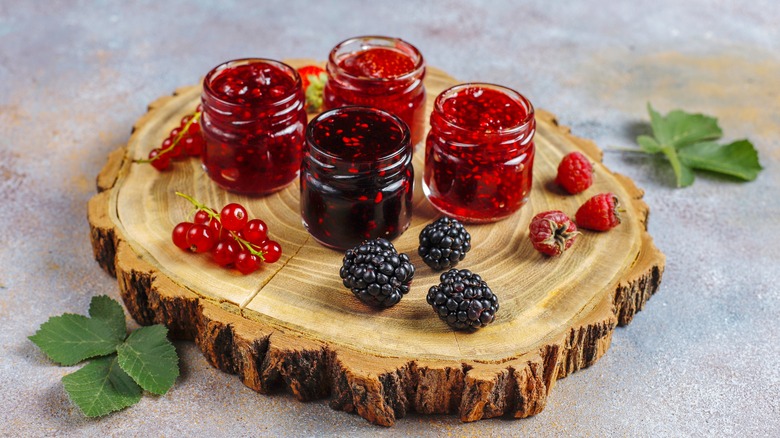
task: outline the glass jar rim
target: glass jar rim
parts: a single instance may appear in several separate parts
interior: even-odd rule
[[[339,51],[350,44],[361,42],[364,48],[371,47],[395,47],[399,45],[410,52],[414,57],[415,65],[412,70],[404,74],[388,78],[379,78],[355,75],[340,69],[338,74],[352,80],[378,82],[401,82],[414,79],[420,76],[425,70],[425,61],[420,51],[412,44],[400,38],[376,35],[367,35],[349,38],[337,44],[331,51],[329,55],[329,63],[335,66],[339,65],[337,57],[340,53]],[[376,44],[380,42],[387,43],[384,45]]]
[[[226,69],[249,64],[263,63],[272,65],[282,70],[290,76],[294,81],[294,85],[293,89],[302,89],[302,81],[296,69],[286,63],[276,60],[265,58],[252,58],[250,57],[231,60],[218,64],[207,73],[203,80],[203,88],[208,94],[210,98],[216,100],[221,105],[238,108],[243,108],[250,104],[244,104],[228,101],[219,97],[211,86],[211,83]],[[266,103],[270,106],[284,105],[297,98],[297,93],[293,92],[276,100]]]
[[[443,115],[443,105],[444,101],[461,91],[470,88],[482,88],[491,89],[502,93],[518,103],[526,109],[526,116],[517,124],[513,126],[484,133],[484,135],[491,136],[505,136],[518,134],[526,130],[534,122],[535,112],[533,105],[524,95],[508,87],[492,83],[476,82],[469,82],[455,85],[445,90],[438,95],[434,103],[434,111]],[[453,123],[445,117],[440,117],[442,121],[452,128],[458,130],[464,130],[468,129]]]
[[[402,136],[398,143],[398,147],[393,149],[391,152],[385,155],[373,158],[367,158],[354,161],[357,164],[368,164],[373,163],[379,166],[400,156],[408,152],[411,156],[411,136],[409,128],[404,121],[397,116],[387,111],[373,107],[352,105],[335,108],[325,111],[319,114],[309,121],[306,130],[306,142],[311,151],[315,152],[323,157],[337,161],[344,161],[344,158],[320,146],[310,139],[314,137],[313,133],[316,126],[323,121],[331,117],[348,112],[371,113],[383,116],[390,120],[401,129]]]

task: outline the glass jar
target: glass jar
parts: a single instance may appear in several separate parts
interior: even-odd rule
[[[425,107],[426,95],[423,79],[425,75],[425,65],[423,57],[417,48],[401,39],[381,36],[364,36],[349,39],[338,44],[330,53],[326,69],[329,77],[323,92],[324,108],[331,109],[348,105],[356,105],[376,107],[397,115],[408,125],[411,132],[411,144],[415,145],[423,140],[425,125]]]
[[[414,176],[409,129],[401,119],[387,112],[375,108],[351,106],[334,109],[322,113],[311,121],[306,132],[307,152],[303,160],[300,181],[300,202],[303,225],[314,238],[325,246],[340,249],[351,248],[364,240],[382,237],[393,240],[407,229],[411,222]]]
[[[532,181],[535,123],[533,106],[526,98],[514,90],[494,84],[468,83],[448,88],[437,97],[430,119],[431,128],[427,137],[423,185],[424,192],[433,206],[448,216],[469,222],[491,222],[507,217],[524,205],[530,192]]]
[[[227,62],[216,67],[207,74],[203,82],[201,127],[206,144],[202,158],[203,165],[210,178],[220,186],[232,192],[254,195],[262,195],[281,189],[297,178],[303,154],[304,137],[307,120],[305,109],[305,100],[300,77],[295,69],[281,62],[267,59],[241,59]]]

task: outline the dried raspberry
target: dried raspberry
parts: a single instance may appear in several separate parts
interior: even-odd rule
[[[571,194],[576,194],[582,192],[592,185],[593,179],[593,168],[591,163],[586,156],[579,152],[572,152],[564,156],[558,167],[557,176],[555,182],[560,185]]]
[[[618,211],[622,211],[618,198],[613,193],[601,193],[592,197],[581,206],[576,213],[575,218],[577,224],[582,228],[599,231],[605,231],[615,227],[622,222]]]
[[[571,247],[579,233],[576,226],[565,213],[556,210],[542,212],[538,214],[532,219],[529,227],[530,231],[530,237],[534,248],[546,255],[553,256],[559,256],[567,249]]]

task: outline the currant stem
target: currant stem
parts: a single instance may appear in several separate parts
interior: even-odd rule
[[[150,159],[144,159],[134,160],[135,163],[143,164],[150,163],[159,159],[160,157],[174,149],[187,132],[191,125],[199,120],[201,115],[202,111],[196,111],[191,118],[185,125],[181,130],[169,147],[160,151],[160,153],[154,157]]]
[[[210,218],[216,219],[221,222],[220,214],[213,209],[198,201],[192,197],[184,193],[176,191],[175,194],[189,201],[194,206],[196,210],[203,210],[208,214]],[[264,252],[255,249],[251,243],[239,236],[236,232],[228,230],[231,236],[238,244],[246,249],[252,254],[260,258],[263,262],[265,261]]]

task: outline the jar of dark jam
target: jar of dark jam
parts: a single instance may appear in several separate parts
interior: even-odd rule
[[[307,120],[304,95],[300,77],[295,69],[283,63],[267,59],[241,59],[227,62],[216,67],[207,74],[203,82],[201,127],[206,143],[202,159],[205,170],[212,180],[229,191],[252,195],[262,195],[281,189],[297,178],[303,154],[304,137]]]
[[[322,113],[311,121],[306,132],[307,151],[301,167],[300,201],[303,224],[312,236],[325,246],[340,249],[351,248],[364,240],[381,237],[393,240],[407,229],[411,220],[414,177],[412,162],[412,150],[408,127],[401,119],[387,112],[375,108],[351,106],[334,109]]]
[[[533,106],[526,98],[514,90],[494,84],[472,83],[454,86],[437,96],[430,119],[431,128],[427,138],[423,189],[431,204],[446,215],[468,222],[491,222],[507,217],[519,209],[527,200],[532,184],[532,170],[535,150],[533,139],[536,127]]]
[[[328,80],[324,89],[324,108],[329,109],[347,105],[358,105],[376,107],[397,115],[408,125],[411,132],[411,144],[415,145],[423,140],[425,125],[425,108],[426,94],[423,82],[425,71],[424,59],[418,49],[401,39],[379,36],[364,36],[346,40],[337,45],[330,53],[326,68],[328,76]]]

